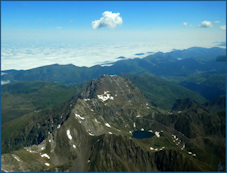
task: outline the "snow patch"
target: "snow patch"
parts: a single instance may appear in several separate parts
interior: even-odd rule
[[[16,155],[12,154],[12,155],[14,158],[15,159],[18,161],[20,161],[20,160]]]
[[[144,131],[143,127],[142,129],[141,127],[141,131]]]
[[[76,148],[76,145],[73,145],[73,148]]]
[[[75,113],[75,115],[76,117],[81,119],[82,120],[86,119],[85,118],[80,116],[80,115]]]
[[[96,123],[100,123],[96,118],[94,119]]]
[[[70,133],[70,130],[67,130],[67,135],[70,140],[72,140],[72,137]]]
[[[133,123],[134,128],[136,128],[136,125],[134,121],[134,125]]]
[[[34,151],[30,150],[27,148],[25,148],[27,152],[34,153],[36,153]]]
[[[46,166],[50,166],[50,164],[49,163],[45,163]]]
[[[160,136],[160,132],[157,132],[156,130],[155,134],[159,139]]]
[[[58,124],[57,128],[58,130],[61,126],[62,125]]]
[[[153,131],[151,130],[148,131],[151,133],[153,133]]]
[[[89,163],[91,161],[89,160],[86,162]]]
[[[132,131],[129,131],[130,134],[132,134]]]
[[[185,144],[184,143],[181,149],[182,151],[185,147]]]
[[[137,118],[141,116],[139,115],[136,116]]]
[[[107,132],[110,134],[112,134],[112,132]]]
[[[176,136],[172,134],[173,138],[176,139]]]
[[[159,151],[163,150],[165,147],[161,147],[160,149],[156,148],[150,147],[150,150]]]
[[[89,101],[91,99],[84,99],[84,101]]]
[[[42,147],[41,150],[42,151],[46,148],[44,147]]]
[[[189,155],[193,154],[191,153],[193,152],[188,152]]]
[[[111,127],[110,124],[106,123],[105,122],[105,126],[110,127]]]
[[[45,157],[49,159],[51,158],[45,153],[41,155],[41,157]]]
[[[114,97],[109,94],[108,95],[109,91],[104,91],[104,94],[98,95],[97,94],[98,99],[99,99],[104,102],[108,100],[114,100]]]
[[[90,137],[91,136],[96,136],[94,134],[89,132]]]
[[[91,109],[89,109],[93,112],[95,110]]]

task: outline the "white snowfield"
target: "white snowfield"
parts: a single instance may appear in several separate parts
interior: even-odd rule
[[[45,163],[46,166],[50,166],[50,164],[49,163]]]
[[[159,139],[160,136],[160,132],[156,131],[155,134]]]
[[[25,147],[23,148],[27,149],[25,150],[31,153],[35,153],[35,151],[33,151]]]
[[[90,137],[91,136],[96,136],[94,134],[89,132]]]
[[[110,124],[106,123],[105,122],[105,126],[110,127],[111,127]]]
[[[144,128],[141,128],[141,131],[144,131]]]
[[[109,91],[104,91],[104,94],[98,95],[97,94],[98,99],[99,99],[104,102],[108,100],[114,100],[114,97],[109,94],[108,95]]]
[[[91,99],[84,99],[84,101],[89,101]]]
[[[94,121],[97,123],[101,123],[95,118]]]
[[[61,126],[62,125],[58,124],[57,128],[58,130]]]
[[[188,154],[193,156],[196,157],[196,156],[195,152],[194,155],[192,152],[188,152]]]
[[[41,157],[45,157],[49,159],[51,158],[45,153],[41,155]]]
[[[184,143],[181,149],[182,151],[185,147],[185,144]]]
[[[73,145],[73,148],[76,148],[76,145]]]
[[[70,141],[71,139],[72,141],[72,137],[70,133],[70,130],[67,130],[67,135]]]
[[[182,142],[181,141],[179,138],[178,139],[176,135],[172,134],[172,138],[174,143],[177,145],[178,145]],[[185,147],[181,147],[183,148]],[[182,150],[183,150],[184,149],[182,149]]]
[[[150,147],[150,150],[154,151],[152,150],[156,151],[160,151],[164,149],[166,147],[161,147],[160,149],[156,148]]]
[[[136,128],[136,125],[134,121],[133,127]]]
[[[80,119],[83,120],[86,118],[80,116],[80,115],[75,113],[75,116]]]
[[[19,162],[20,161],[19,157],[15,156],[17,155],[12,154],[12,155],[14,158],[15,159]]]
[[[112,134],[112,132],[107,132],[110,134]]]

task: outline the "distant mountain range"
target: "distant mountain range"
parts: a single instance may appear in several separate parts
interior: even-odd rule
[[[184,76],[192,74],[206,73],[219,72],[225,72],[226,68],[226,64],[215,60],[218,56],[222,56],[226,54],[226,49],[217,48],[217,47],[208,49],[204,48],[195,47],[183,50],[176,50],[168,53],[164,53],[160,52],[148,56],[142,59],[138,59],[120,60],[116,62],[111,66],[107,66],[103,67],[98,65],[89,68],[87,67],[79,67],[72,65],[58,65],[58,64],[40,67],[34,69],[28,70],[9,70],[3,71],[4,75],[2,76],[2,80],[19,81],[30,81],[39,80],[57,82],[64,84],[75,84],[93,79],[102,76],[104,73],[109,75],[114,74],[118,75],[126,73],[131,73],[135,74],[142,73],[150,73],[157,76]]]
[[[87,67],[79,67],[72,65],[58,65],[58,64],[40,67],[34,69],[28,70],[11,70],[1,71],[5,74],[1,76],[1,81],[33,81],[37,80],[46,81],[50,81],[59,83],[67,85],[77,85],[84,82],[92,79],[97,78],[105,74],[112,75],[119,75],[127,73],[134,74],[142,74],[146,73],[150,74],[167,79],[167,80],[178,79],[177,83],[182,85],[199,93],[203,95],[204,98],[211,99],[217,97],[225,92],[225,89],[221,88],[218,86],[212,85],[213,95],[206,95],[196,87],[203,88],[197,84],[193,81],[188,83],[187,78],[192,75],[199,75],[204,74],[208,75],[217,74],[222,74],[217,81],[215,78],[212,79],[213,83],[223,81],[225,80],[226,66],[226,61],[217,61],[218,56],[226,57],[226,49],[216,47],[212,48],[206,48],[194,47],[189,49],[181,50],[175,50],[171,52],[166,53],[159,52],[148,56],[142,59],[138,59],[120,60],[116,62],[111,66],[105,66],[103,67],[98,65],[89,68]]]

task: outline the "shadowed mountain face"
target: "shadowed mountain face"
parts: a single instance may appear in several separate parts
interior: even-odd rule
[[[2,171],[100,171],[217,171],[217,164],[221,161],[224,169],[225,151],[225,117],[218,118],[216,114],[211,113],[198,103],[189,99],[177,100],[171,112],[164,111],[153,104],[153,101],[144,96],[138,88],[129,80],[123,77],[106,75],[92,81],[78,94],[60,106],[47,110],[31,112],[19,118],[9,122],[4,125],[4,129],[8,132],[7,136],[2,140],[2,160]],[[156,134],[152,138],[138,139],[132,137],[132,133],[139,130]]]

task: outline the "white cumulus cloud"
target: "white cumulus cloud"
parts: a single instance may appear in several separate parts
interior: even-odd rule
[[[223,25],[219,27],[221,28],[219,29],[226,30],[226,25]]]
[[[200,26],[201,27],[203,28],[207,28],[212,27],[212,22],[208,21],[207,22],[206,20],[202,22]]]
[[[110,11],[106,11],[102,13],[103,17],[102,17],[98,20],[93,21],[92,23],[92,27],[93,29],[97,29],[103,27],[115,28],[117,25],[121,25],[123,22],[122,18],[120,17],[120,13],[113,13]]]
[[[187,26],[188,24],[189,23],[185,22],[184,21],[183,26]]]

